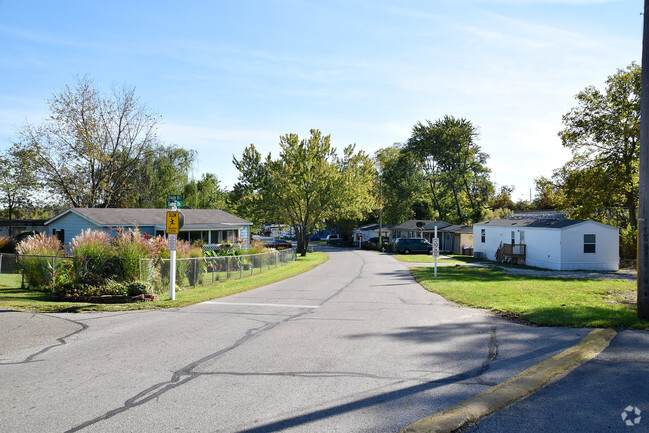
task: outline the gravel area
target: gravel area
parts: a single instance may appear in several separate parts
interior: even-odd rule
[[[551,278],[555,278],[592,279],[603,279],[620,280],[632,282],[636,282],[637,278],[637,274],[636,270],[630,269],[625,269],[615,272],[579,271],[560,271],[522,268],[514,268],[502,266],[495,263],[468,263],[464,264],[450,263],[445,263],[442,258],[438,263],[438,267],[457,266],[498,267],[508,273],[513,274],[539,276]],[[434,266],[434,263],[403,263],[410,267],[415,267]]]

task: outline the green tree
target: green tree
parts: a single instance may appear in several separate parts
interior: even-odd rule
[[[543,176],[534,179],[535,184],[536,196],[533,202],[534,208],[542,210],[545,209],[553,209],[558,208],[561,201],[561,188],[553,180]]]
[[[638,181],[641,74],[641,67],[633,62],[625,71],[621,69],[607,79],[604,93],[591,85],[576,95],[577,106],[563,116],[564,129],[559,134],[563,145],[572,151],[572,159],[554,174],[554,181],[562,186],[561,207],[570,211],[571,216],[579,218],[589,218],[605,222],[611,222],[620,227],[632,226],[633,231],[637,229],[636,213],[638,197]]]
[[[300,255],[306,255],[310,234],[314,232],[317,226],[327,220],[348,219],[357,217],[376,208],[376,202],[372,190],[376,172],[371,158],[363,152],[354,153],[354,145],[345,148],[341,157],[337,156],[336,151],[331,145],[329,135],[325,136],[318,130],[311,130],[309,139],[300,140],[296,134],[287,134],[279,138],[281,150],[278,159],[272,159],[270,153],[264,160],[253,144],[245,149],[241,159],[233,158],[234,163],[240,173],[238,182],[234,189],[237,199],[246,199],[245,208],[257,215],[256,219],[290,224],[296,234]]]
[[[433,204],[441,219],[448,219],[454,222],[460,223],[481,217],[488,200],[493,192],[493,186],[489,179],[489,170],[486,165],[488,155],[480,150],[479,146],[475,143],[478,134],[477,129],[470,121],[462,118],[458,119],[451,116],[445,116],[435,122],[417,123],[413,128],[413,132],[406,148],[418,156],[426,175]]]
[[[183,195],[184,204],[191,207],[201,209],[218,209],[228,211],[228,192],[220,187],[220,182],[216,175],[211,173],[204,173],[198,181],[192,180],[185,185]]]
[[[386,224],[398,224],[410,219],[431,219],[438,216],[432,207],[427,191],[427,180],[416,155],[406,149],[404,145],[397,143],[390,147],[382,149],[376,152],[375,157],[379,169],[382,182],[384,207],[383,212],[383,217]]]
[[[38,187],[38,181],[35,174],[36,168],[34,161],[34,154],[30,149],[21,147],[15,144],[13,146],[0,154],[0,204],[8,220],[9,226],[9,233],[11,233],[12,221],[15,217],[18,210],[26,208],[32,204]]]
[[[494,210],[499,209],[514,209],[515,205],[512,200],[511,195],[515,189],[514,186],[502,185],[499,193],[493,197],[493,201],[490,207]]]
[[[49,101],[50,116],[39,126],[27,124],[21,131],[23,143],[33,149],[45,184],[53,194],[58,195],[72,207],[125,207],[131,205],[137,195],[137,183],[134,178],[144,155],[151,150],[156,142],[155,129],[158,118],[149,112],[136,96],[134,89],[129,87],[115,88],[111,96],[102,96],[88,76],[77,77],[74,87],[67,86]]]
[[[168,146],[157,145],[149,152],[145,153],[137,167],[134,178],[136,193],[135,206],[142,208],[165,208],[168,195],[183,194],[196,158],[196,152],[172,145]]]

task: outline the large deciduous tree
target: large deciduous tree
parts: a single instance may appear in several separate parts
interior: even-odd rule
[[[200,209],[218,209],[228,211],[228,192],[221,187],[220,181],[216,175],[212,173],[204,173],[199,180],[192,180],[187,183],[183,190],[183,201],[185,205]]]
[[[0,154],[0,204],[8,220],[9,226],[9,233],[11,234],[12,221],[15,217],[17,210],[22,208],[23,209],[33,203],[35,194],[34,193],[38,186],[37,178],[35,174],[36,168],[34,161],[34,154],[29,148],[25,148],[14,144],[13,146]]]
[[[454,222],[461,223],[480,218],[488,199],[493,193],[493,185],[489,179],[489,170],[486,165],[488,155],[480,150],[475,141],[478,135],[477,128],[468,120],[451,116],[446,116],[434,122],[429,121],[416,123],[406,148],[416,155],[425,172],[433,205],[441,219],[449,219]]]
[[[78,77],[73,87],[67,86],[48,101],[51,115],[38,126],[26,125],[21,132],[23,143],[33,149],[45,183],[51,192],[61,197],[70,205],[76,207],[116,207],[132,205],[137,193],[136,173],[144,155],[151,150],[156,142],[155,130],[157,119],[140,101],[131,87],[115,88],[111,96],[103,96],[88,76]]]
[[[621,227],[631,226],[633,230],[637,230],[638,173],[640,114],[641,70],[639,65],[633,63],[624,70],[620,69],[606,80],[606,86],[603,92],[591,85],[576,95],[578,105],[563,116],[564,129],[559,133],[563,145],[572,151],[572,159],[563,167],[555,172],[555,181],[562,186],[562,207],[570,211],[571,216],[579,218],[589,218],[613,223]]]
[[[355,153],[353,145],[346,147],[340,158],[331,144],[329,135],[325,136],[318,130],[311,130],[309,138],[300,140],[296,134],[286,134],[280,138],[281,152],[276,160],[269,154],[264,160],[253,144],[245,149],[241,159],[233,158],[234,163],[240,173],[238,182],[234,189],[235,196],[242,200],[241,209],[247,209],[246,216],[256,215],[255,219],[291,224],[297,238],[298,250],[302,256],[306,255],[310,235],[323,221],[358,217],[376,208],[376,198],[373,191],[373,182],[376,178],[376,170],[371,159],[362,151]]]
[[[398,143],[390,147],[378,150],[375,156],[380,172],[384,208],[383,217],[385,223],[395,225],[410,219],[431,219],[437,217],[427,193],[427,180],[422,170],[416,155],[405,149],[404,145]]]
[[[136,186],[136,199],[134,205],[143,208],[166,208],[167,199],[169,195],[185,194],[184,190],[189,181],[197,152],[172,145],[168,146],[156,145],[152,150],[144,154],[136,170],[134,182]]]

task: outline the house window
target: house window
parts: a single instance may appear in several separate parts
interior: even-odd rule
[[[525,244],[525,232],[524,230],[520,230],[519,235],[520,233],[520,244]]]
[[[594,234],[584,234],[584,253],[595,253],[596,251],[596,235]]]
[[[485,243],[486,234],[486,230],[485,229],[481,229],[481,242],[484,243]]]

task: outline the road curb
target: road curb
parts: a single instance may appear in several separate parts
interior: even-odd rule
[[[402,429],[399,433],[449,433],[502,409],[514,402],[542,388],[559,375],[566,373],[595,357],[608,346],[617,333],[611,329],[595,329],[574,346],[526,370],[518,375],[487,390],[462,401],[448,408],[420,420]]]

